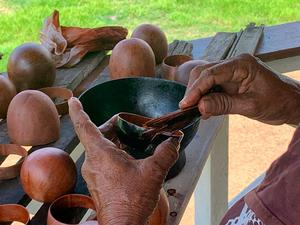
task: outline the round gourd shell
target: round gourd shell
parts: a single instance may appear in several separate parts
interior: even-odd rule
[[[167,55],[168,51],[168,47],[167,38],[164,32],[157,26],[150,24],[141,24],[134,30],[131,36],[133,38],[137,38],[141,39],[145,41],[149,44],[153,51],[155,56],[156,64],[160,64]]]
[[[72,159],[68,154],[61,150],[56,148],[51,147],[47,147],[35,151],[28,156],[23,163],[20,174],[20,178],[22,186],[25,192],[29,197],[38,201],[43,202],[49,203],[53,201],[59,197],[68,193],[72,192],[75,185],[77,176],[76,167]]]
[[[140,39],[133,38],[131,39],[126,39],[119,42],[114,48],[111,55],[109,63],[109,70],[111,79],[116,79],[128,77],[136,77],[140,76],[153,77],[155,76],[155,57],[153,52],[150,46],[144,41]]]
[[[189,80],[191,70],[197,66],[200,65],[205,65],[209,63],[208,61],[202,60],[191,60],[184,63],[178,67],[176,73],[175,71],[175,76],[174,80],[181,83],[185,85],[187,85]]]
[[[14,49],[9,58],[7,67],[8,75],[10,79],[14,84],[18,92],[29,89],[39,89],[44,87],[48,87],[53,85],[56,75],[55,63],[51,56],[50,52],[46,48],[39,44],[33,43],[26,43],[21,45]]]
[[[7,112],[9,104],[13,98],[16,94],[16,90],[13,84],[10,80],[5,77],[0,75],[0,119],[5,119],[7,115]]]
[[[33,90],[27,90],[21,92],[14,97],[9,106],[7,116],[7,122],[8,132],[11,142],[25,146],[29,146],[42,145],[50,143],[55,141],[59,139],[60,131],[60,125],[59,116],[56,109],[54,104],[50,98],[45,94],[39,91]]]

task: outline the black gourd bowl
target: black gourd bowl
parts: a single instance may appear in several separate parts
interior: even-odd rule
[[[93,122],[98,126],[104,123],[114,115],[123,112],[132,113],[148,117],[155,118],[174,111],[178,109],[178,104],[185,94],[186,87],[185,86],[175,82],[162,79],[141,77],[142,78],[128,78],[108,81],[104,83],[95,86],[83,93],[79,98],[85,111]],[[170,170],[167,179],[169,179],[175,176],[181,171],[185,164],[186,158],[184,150],[194,137],[198,129],[200,119],[197,119],[183,129],[184,137],[181,143],[178,160]],[[132,149],[127,152],[137,158],[144,158],[149,156],[149,153],[144,150],[146,149]],[[134,154],[134,151],[139,151],[138,154]]]

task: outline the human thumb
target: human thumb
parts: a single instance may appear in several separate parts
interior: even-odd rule
[[[175,137],[171,137],[164,141],[156,147],[156,149],[154,153],[151,157],[147,158],[151,164],[153,164],[161,169],[166,172],[171,168],[178,158],[178,151],[180,147],[180,143],[183,137],[183,133],[180,131],[177,132],[181,135],[179,135]]]

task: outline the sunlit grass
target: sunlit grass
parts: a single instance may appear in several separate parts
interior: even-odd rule
[[[139,1],[120,1],[112,0],[108,1],[100,0],[63,0],[54,0],[50,1],[46,0],[0,0],[0,52],[4,53],[4,58],[0,62],[0,71],[5,71],[8,57],[11,51],[17,46],[25,42],[32,41],[38,41],[39,32],[44,20],[54,9],[58,9],[61,14],[61,24],[70,26],[93,27],[108,25],[122,25],[126,27],[131,31],[139,24],[147,22],[159,25],[167,34],[169,42],[175,39],[184,39],[188,40],[212,35],[216,32],[221,31],[237,31],[250,22],[269,25],[295,21],[300,19],[300,0],[194,0],[190,1],[184,0],[167,0],[155,1],[151,0]]]

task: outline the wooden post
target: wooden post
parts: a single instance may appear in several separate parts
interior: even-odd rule
[[[195,225],[219,225],[219,223],[227,209],[228,205],[228,130],[229,118],[230,117],[226,116],[223,123],[222,127],[217,136],[214,143],[211,147],[211,153],[206,163],[199,181],[196,188],[195,193]]]

